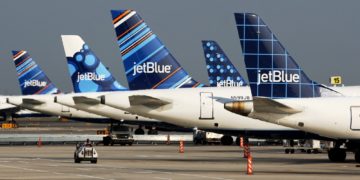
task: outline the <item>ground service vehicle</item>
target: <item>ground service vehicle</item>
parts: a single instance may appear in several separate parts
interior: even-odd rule
[[[194,144],[221,144],[221,139],[223,135],[221,134],[210,132],[199,130],[198,130],[194,132],[193,136],[193,140]]]
[[[132,134],[132,133],[129,128],[129,127],[121,125],[117,125],[119,126],[112,126],[112,129],[110,129],[110,134],[107,136],[103,137],[103,144],[106,146],[110,145],[113,146],[114,144],[127,145],[127,143],[130,147],[133,144],[134,140]]]
[[[78,144],[76,145],[76,149],[74,153],[74,161],[75,163],[79,163],[82,161],[89,161],[92,163],[97,163],[98,155],[97,151],[95,149],[91,143],[86,143],[82,144]]]

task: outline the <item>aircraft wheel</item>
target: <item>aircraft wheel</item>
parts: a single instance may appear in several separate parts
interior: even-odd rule
[[[141,128],[139,128],[135,130],[134,134],[137,135],[144,135],[145,133],[145,131]]]
[[[237,137],[235,143],[236,141],[236,145],[239,146],[240,144],[240,137]]]
[[[360,150],[357,150],[355,153],[355,161],[358,163],[360,163]]]
[[[111,137],[109,136],[105,136],[107,137],[103,137],[103,142],[104,146],[108,146],[111,142]]]
[[[290,151],[291,154],[294,154],[295,152],[294,148],[293,150],[292,148]]]
[[[223,135],[221,139],[221,144],[224,145],[232,145],[233,144],[233,140],[231,136],[227,135]]]
[[[333,148],[329,150],[328,153],[329,160],[333,162],[344,162],[346,158],[346,151],[343,149],[335,148]]]
[[[285,149],[285,154],[289,154],[290,153],[290,149]]]

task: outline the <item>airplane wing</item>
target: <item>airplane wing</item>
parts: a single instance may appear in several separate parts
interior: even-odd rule
[[[0,106],[0,110],[1,114],[3,112],[15,112],[20,111],[21,108],[18,107],[14,105],[8,104],[1,104]]]
[[[253,104],[255,112],[262,113],[268,113],[287,114],[294,114],[302,111],[302,110],[298,108],[294,108],[281,103],[269,98],[263,97],[254,97],[253,100]]]
[[[24,98],[23,97],[22,102],[25,104],[40,105],[46,103],[44,102],[36,99],[30,98]]]
[[[165,105],[170,104],[170,102],[156,98],[150,96],[142,95],[131,95],[133,96],[129,96],[129,101],[131,106],[143,105],[144,106],[151,108],[157,108]]]
[[[76,105],[77,104],[84,104],[93,105],[100,104],[100,100],[98,99],[91,98],[84,96],[74,96],[73,99]]]

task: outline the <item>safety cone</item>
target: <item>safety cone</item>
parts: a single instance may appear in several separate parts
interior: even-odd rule
[[[244,146],[244,144],[243,137],[240,137],[240,141],[239,145],[240,143],[240,148],[243,148]]]
[[[40,136],[38,139],[37,145],[39,146],[37,147],[40,147],[42,146],[42,140]]]
[[[243,153],[244,151],[243,158],[248,158],[249,152],[249,148],[248,144],[246,144],[244,145],[244,149]]]
[[[184,153],[184,141],[181,139],[179,143],[179,153]]]
[[[253,175],[253,169],[252,162],[252,158],[251,154],[249,154],[247,160],[247,175]]]
[[[166,144],[168,145],[172,144],[170,142],[170,135],[168,133],[167,138]]]

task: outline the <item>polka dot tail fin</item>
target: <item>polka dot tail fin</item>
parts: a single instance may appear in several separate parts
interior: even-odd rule
[[[86,92],[96,92],[117,91],[126,90],[128,89],[119,84],[110,72],[107,67],[105,67],[101,61],[84,41],[80,36],[74,35],[62,35],[62,39],[67,61],[68,65],[69,74],[70,74],[74,90],[75,93]]]

